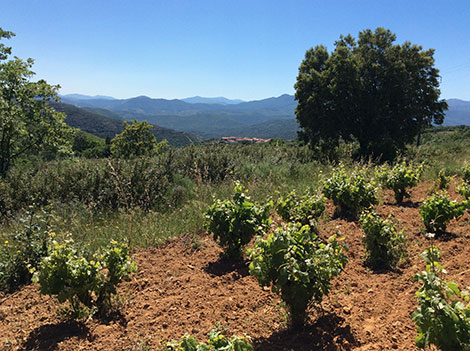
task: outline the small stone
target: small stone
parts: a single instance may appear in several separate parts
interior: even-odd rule
[[[350,314],[351,311],[349,307],[345,307],[344,306],[343,311],[345,314]]]

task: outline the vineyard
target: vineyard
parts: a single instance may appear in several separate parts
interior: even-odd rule
[[[278,187],[275,193],[256,192],[264,185],[258,180],[233,183],[234,173],[242,180],[243,170],[229,167],[204,185],[209,169],[205,168],[206,175],[191,170],[200,188],[225,190],[206,200],[207,206],[198,202],[200,230],[176,233],[152,245],[142,243],[137,222],[152,215],[179,216],[184,222],[186,205],[192,201],[184,197],[173,203],[173,212],[163,211],[140,214],[121,210],[121,217],[91,221],[87,216],[86,230],[92,233],[108,228],[107,236],[91,241],[74,227],[62,232],[58,222],[71,219],[53,207],[53,201],[41,211],[32,208],[18,211],[23,221],[9,220],[5,222],[14,236],[5,235],[0,250],[2,270],[0,280],[5,293],[0,296],[0,346],[6,350],[70,350],[74,349],[173,350],[380,350],[387,349],[412,350],[434,344],[443,350],[457,350],[469,345],[470,329],[468,295],[464,289],[470,277],[469,251],[468,247],[470,167],[463,163],[452,178],[444,172],[432,173],[424,163],[400,162],[393,165],[349,164],[322,167],[314,162],[319,177],[311,181],[297,174],[297,187]],[[237,149],[239,158],[261,152],[255,145]],[[297,154],[297,168],[313,167],[311,163],[302,163],[304,155]],[[165,175],[165,186],[170,187],[172,176]],[[271,185],[280,179],[279,175],[271,175]],[[115,199],[117,208],[126,205]],[[164,198],[156,194],[153,201]],[[283,152],[293,152],[288,146]]]

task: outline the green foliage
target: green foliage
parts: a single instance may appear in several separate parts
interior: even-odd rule
[[[325,207],[325,198],[320,195],[311,195],[309,192],[302,196],[296,194],[295,190],[279,200],[276,209],[278,213],[285,222],[298,222],[303,225],[308,224],[314,225],[314,221],[323,214]]]
[[[121,134],[116,135],[111,144],[111,153],[113,157],[120,158],[126,158],[126,159],[144,156],[152,156],[161,152],[167,147],[167,142],[163,141],[157,144],[155,136],[149,131],[152,129],[152,125],[148,124],[147,121],[139,122],[135,120],[131,123],[124,122],[124,129]]]
[[[416,168],[412,165],[408,165],[404,162],[395,164],[391,169],[385,165],[377,169],[376,174],[376,178],[382,183],[384,188],[393,190],[396,202],[401,203],[404,197],[410,198],[410,194],[407,192],[407,188],[415,187],[418,183],[422,173],[423,168],[422,164]]]
[[[254,249],[248,251],[252,261],[249,266],[250,272],[258,281],[261,286],[272,286],[273,291],[279,294],[289,308],[291,325],[297,327],[305,322],[307,308],[312,299],[317,303],[321,302],[323,296],[328,294],[331,288],[331,279],[341,273],[347,261],[347,257],[342,252],[343,248],[336,239],[336,235],[329,238],[327,243],[320,239],[314,231],[307,225],[301,227],[291,222],[287,227],[276,229],[275,233],[271,234],[265,239],[257,238]]]
[[[343,165],[341,165],[335,169],[330,177],[323,180],[323,187],[325,196],[333,201],[337,208],[337,212],[341,215],[345,217],[357,218],[358,214],[364,209],[372,205],[377,203],[375,182],[368,180],[364,170],[353,170],[348,174]]]
[[[463,168],[462,169],[462,176],[463,182],[457,187],[457,191],[468,201],[470,201],[470,164],[466,162]]]
[[[366,262],[373,267],[395,267],[401,263],[406,258],[406,237],[403,232],[398,232],[394,223],[390,220],[384,220],[372,210],[361,213],[360,221],[364,234],[363,240],[367,251],[366,258]]]
[[[420,207],[419,212],[421,218],[426,228],[430,232],[434,232],[445,231],[447,225],[452,219],[456,219],[462,215],[468,205],[467,201],[460,203],[456,201],[450,201],[447,195],[443,194],[437,194],[423,202]]]
[[[423,284],[416,294],[418,301],[418,309],[411,315],[418,328],[418,336],[416,339],[417,346],[424,349],[431,345],[434,345],[443,351],[470,350],[470,309],[468,292],[459,290],[457,283],[444,281],[439,275],[445,273],[444,268],[440,265],[439,260],[441,255],[438,249],[433,246],[425,251],[421,256],[426,260],[426,270],[416,275],[415,280]]]
[[[208,145],[189,146],[183,149],[175,150],[178,154],[176,157],[177,168],[186,176],[199,182],[205,182],[218,183],[232,176],[235,168],[237,147],[231,149],[229,145],[218,145],[206,144]]]
[[[65,114],[56,112],[48,103],[58,99],[57,94],[59,86],[52,86],[42,79],[36,82],[30,81],[34,74],[31,70],[34,62],[31,58],[24,61],[16,57],[12,60],[6,61],[12,49],[0,44],[0,177],[4,177],[15,160],[26,155],[36,153],[47,148],[62,153],[71,153],[70,141],[74,131],[64,123]],[[0,39],[9,38],[15,34],[3,31],[0,27]]]
[[[465,182],[456,188],[460,195],[461,195],[468,201],[470,201],[470,183],[465,183]]]
[[[238,183],[235,188],[235,193],[233,197],[233,201],[228,200],[226,201],[217,200],[205,213],[205,228],[214,235],[214,239],[225,249],[225,254],[230,257],[237,258],[242,256],[241,249],[257,234],[261,234],[268,228],[271,221],[269,216],[272,205],[271,201],[264,205],[258,205],[250,201],[249,197],[245,195],[243,187]]]
[[[298,102],[295,113],[302,129],[302,139],[327,151],[333,149],[341,140],[348,141],[357,140],[360,145],[360,154],[371,155],[393,160],[398,150],[403,150],[406,144],[412,142],[422,129],[434,123],[441,124],[444,118],[444,112],[447,108],[447,103],[439,100],[439,72],[434,66],[433,49],[423,51],[421,46],[406,42],[401,45],[395,44],[396,36],[389,30],[378,28],[374,31],[368,29],[360,32],[357,40],[350,35],[340,37],[335,43],[335,50],[330,54],[325,46],[319,45],[307,51],[304,59],[300,66],[295,86],[296,92],[295,97]]]
[[[154,159],[140,158],[133,160],[93,160],[87,161],[76,159],[47,163],[38,168],[15,168],[10,171],[6,178],[0,179],[0,214],[8,216],[14,214],[29,204],[36,203],[39,207],[56,202],[69,205],[77,203],[93,208],[104,210],[139,207],[145,210],[156,209],[161,209],[172,187],[174,170],[171,155],[166,154]]]
[[[464,167],[462,169],[462,176],[463,180],[466,184],[470,185],[470,163],[465,162]]]
[[[5,291],[12,292],[22,285],[31,283],[32,271],[38,268],[42,258],[47,255],[50,236],[55,234],[48,232],[48,217],[46,213],[39,213],[27,212],[26,216],[22,218],[23,230],[19,231],[9,240],[4,240],[0,245],[0,291]]]
[[[232,336],[230,339],[221,334],[219,330],[215,328],[209,332],[209,338],[207,343],[199,342],[192,336],[186,334],[179,342],[175,341],[167,343],[167,351],[253,351],[253,347],[250,342],[250,338],[246,337]]]
[[[127,245],[112,241],[110,246],[103,250],[93,253],[86,253],[81,250],[77,249],[73,241],[69,239],[61,243],[53,240],[48,256],[43,258],[39,269],[35,274],[34,280],[40,284],[40,294],[56,295],[60,302],[68,301],[72,307],[73,317],[79,317],[83,306],[91,310],[95,308],[101,313],[108,311],[110,307],[111,297],[116,294],[116,285],[123,280],[128,278],[129,274],[136,271],[136,265],[129,255],[129,249]]]
[[[102,158],[110,156],[110,145],[106,143],[105,139],[102,139],[98,137],[80,130],[77,130],[74,137],[72,149],[75,155],[80,156],[87,158]]]
[[[437,178],[430,192],[431,194],[436,192],[440,190],[448,190],[450,184],[451,178],[451,176],[447,176],[445,170],[441,169],[438,174]]]

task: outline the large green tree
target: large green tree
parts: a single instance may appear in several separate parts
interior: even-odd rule
[[[64,123],[65,115],[57,112],[49,106],[49,102],[58,99],[57,92],[60,87],[47,84],[43,79],[36,82],[30,81],[34,74],[31,69],[34,62],[32,59],[22,60],[16,57],[8,59],[11,54],[11,49],[0,42],[0,177],[5,175],[15,160],[20,157],[46,149],[50,152],[53,149],[69,153],[71,149],[72,129]],[[15,35],[11,32],[5,31],[0,28],[0,40],[3,38],[8,39]]]
[[[377,28],[374,32],[368,29],[360,32],[357,40],[350,35],[340,37],[335,43],[335,50],[330,53],[325,46],[317,46],[307,51],[304,59],[300,66],[295,89],[297,102],[296,115],[302,129],[299,136],[305,141],[324,150],[332,150],[342,140],[346,141],[357,140],[360,145],[360,153],[388,159],[394,158],[398,150],[402,149],[420,135],[421,131],[432,123],[441,124],[444,119],[444,112],[447,108],[447,103],[439,98],[439,72],[434,66],[433,49],[424,51],[421,46],[409,43],[395,44],[396,36],[389,30]]]

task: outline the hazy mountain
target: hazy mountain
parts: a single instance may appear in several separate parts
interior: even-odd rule
[[[72,127],[81,129],[83,131],[97,136],[102,138],[109,137],[113,138],[114,136],[122,131],[124,127],[124,122],[121,120],[108,117],[76,107],[76,106],[60,103],[51,103],[55,110],[66,113],[65,122]],[[154,125],[151,131],[155,136],[158,141],[167,140],[170,145],[177,146],[181,146],[200,141],[200,139],[191,134]]]
[[[238,104],[231,107],[234,111],[262,111],[281,112],[286,113],[294,117],[294,111],[297,104],[295,100],[293,95],[283,94],[283,95],[260,100],[256,100]]]
[[[180,100],[189,103],[198,103],[213,104],[228,105],[237,104],[245,102],[245,101],[238,99],[230,99],[223,97],[216,97],[210,98],[206,97],[194,96],[195,97],[190,97],[182,99]]]
[[[60,95],[61,97],[62,98],[74,100],[94,100],[98,99],[107,100],[115,100],[115,98],[114,97],[99,95],[92,96],[80,94],[68,94],[64,95]]]
[[[449,110],[446,112],[446,116],[443,125],[448,126],[466,125],[470,125],[470,101],[466,101],[457,99],[448,99],[447,101],[449,105]]]
[[[297,139],[297,131],[300,129],[298,124],[295,119],[283,119],[279,120],[272,120],[261,123],[248,126],[250,127],[244,126],[232,127],[209,131],[205,133],[203,132],[198,136],[200,136],[206,139],[215,138],[220,138],[224,136],[228,136],[247,137],[268,139],[273,138],[278,138],[286,140],[292,140]]]
[[[152,115],[184,115],[188,116],[202,113],[235,114],[250,112],[269,116],[273,119],[285,118],[287,116],[294,118],[294,109],[296,104],[293,95],[283,95],[279,97],[247,102],[243,102],[236,104],[228,104],[224,105],[211,103],[189,103],[181,100],[153,99],[145,96],[141,96],[128,99],[117,100],[99,99],[78,100],[74,99],[63,98],[63,102],[72,104],[78,107],[99,108],[105,109],[121,113],[125,112]]]

